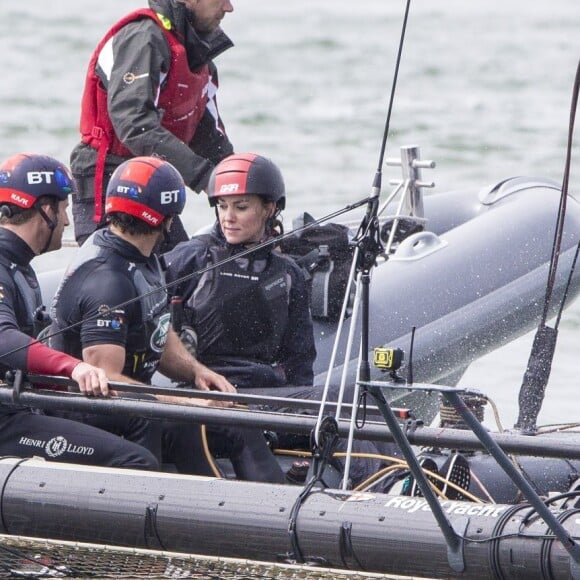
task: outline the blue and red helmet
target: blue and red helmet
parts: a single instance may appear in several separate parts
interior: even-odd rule
[[[119,212],[131,215],[143,221],[152,227],[156,227],[161,224],[165,217],[178,215],[183,211],[186,200],[185,184],[180,174],[174,166],[168,162],[156,157],[135,157],[121,164],[114,172],[107,186],[105,213]]]
[[[285,184],[279,168],[268,158],[251,153],[229,155],[214,168],[210,178],[207,190],[210,206],[216,206],[219,197],[250,194],[254,194],[276,203],[277,208],[283,210],[285,206]]]
[[[0,163],[0,204],[11,204],[23,209],[30,209],[40,197],[50,196],[62,201],[75,191],[74,181],[69,169],[63,164],[54,158],[43,155],[22,153],[13,156]]]

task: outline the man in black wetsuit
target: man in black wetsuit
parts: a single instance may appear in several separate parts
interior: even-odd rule
[[[54,159],[42,155],[20,154],[5,160],[0,166],[0,367],[1,378],[9,369],[18,369],[32,373],[68,376],[78,383],[80,391],[87,394],[108,394],[107,378],[103,370],[73,357],[54,350],[34,340],[38,313],[43,310],[39,284],[30,262],[38,254],[60,249],[64,227],[69,223],[66,211],[69,195],[74,188],[69,169]],[[159,465],[154,456],[145,448],[109,433],[81,423],[50,416],[25,407],[0,404],[0,454],[21,457],[39,456],[52,461],[108,466],[148,469],[158,469]]]
[[[105,210],[109,219],[109,226],[92,234],[82,246],[64,278],[54,300],[52,314],[55,328],[60,331],[51,344],[58,348],[103,368],[111,380],[149,383],[154,373],[158,370],[173,380],[193,384],[199,389],[215,389],[226,392],[235,392],[234,387],[223,377],[199,362],[187,351],[172,328],[164,275],[154,250],[169,230],[173,218],[181,213],[185,204],[185,187],[182,177],[171,164],[156,157],[137,157],[120,164],[109,182]],[[239,478],[267,481],[284,481],[283,475],[268,448],[262,433],[257,430],[236,430],[227,431],[227,453]],[[212,475],[212,470],[202,450],[199,425],[163,422],[163,460],[173,462],[181,473]],[[184,404],[204,404],[198,400],[164,396],[159,399]],[[213,441],[223,447],[224,439],[221,431]]]

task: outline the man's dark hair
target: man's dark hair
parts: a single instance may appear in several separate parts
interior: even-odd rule
[[[109,223],[120,229],[124,233],[131,235],[144,235],[149,234],[154,231],[161,232],[165,222],[166,218],[157,226],[153,227],[140,219],[131,215],[121,212],[113,212],[108,215]]]
[[[22,225],[30,221],[38,212],[38,207],[48,204],[56,215],[58,212],[59,199],[53,196],[40,196],[35,202],[31,208],[23,209],[13,204],[3,204],[8,206],[12,214],[9,216],[4,215],[0,216],[0,225]]]

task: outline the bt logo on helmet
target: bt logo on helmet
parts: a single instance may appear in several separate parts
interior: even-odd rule
[[[238,191],[239,185],[238,183],[231,183],[227,184],[223,184],[220,188],[220,193],[233,193]]]
[[[32,184],[30,185],[45,183],[49,184],[53,183],[54,172],[50,171],[28,171],[27,174],[27,178],[28,184]]]
[[[177,189],[179,190],[166,191],[160,192],[160,202],[162,205],[174,203],[177,203],[179,200],[181,190]]]
[[[137,190],[135,187],[131,186],[127,186],[119,185],[117,187],[117,192],[122,194],[126,194],[132,197],[137,198],[141,190]]]

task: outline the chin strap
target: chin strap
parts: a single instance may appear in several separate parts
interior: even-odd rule
[[[163,224],[162,230],[163,236],[163,242],[165,246],[169,246],[171,241],[170,234],[170,228],[167,224],[166,220]]]
[[[41,255],[46,252],[51,244],[54,232],[58,224],[58,217],[53,218],[55,219],[50,218],[47,214],[41,207],[37,207],[38,211],[47,224],[50,231],[50,234],[45,245],[40,252]]]

